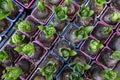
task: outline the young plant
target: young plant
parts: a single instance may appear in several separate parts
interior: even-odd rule
[[[6,51],[2,50],[0,52],[0,61],[3,62],[8,59],[8,53],[7,55]]]
[[[67,80],[83,80],[83,78],[79,77],[78,73],[76,72],[72,72]]]
[[[67,19],[67,9],[68,11],[67,7],[59,6],[60,7],[53,6],[53,9],[55,13],[55,17],[59,22],[63,21]]]
[[[101,41],[97,40],[91,40],[90,43],[88,51],[89,50],[95,52],[100,49],[104,47],[104,45],[99,42]]]
[[[13,10],[14,10],[12,1],[10,0],[0,0],[0,20],[1,20],[5,18],[10,15]]]
[[[86,19],[94,14],[94,11],[92,10],[90,10],[90,8],[84,5],[83,5],[78,13],[78,16],[84,20],[86,20]]]
[[[6,67],[7,72],[2,75],[2,78],[5,78],[7,80],[17,80],[21,73],[22,73],[22,69],[17,67]]]
[[[108,26],[103,28],[103,33],[105,34],[109,34],[111,32],[112,28],[112,26]]]
[[[74,31],[73,34],[74,36],[78,38],[83,40],[88,38],[88,34],[93,28],[93,26],[88,26],[84,27],[86,26],[81,26],[79,29]]]
[[[102,77],[106,80],[120,80],[120,77],[116,74],[118,74],[118,72],[114,70],[112,70],[109,68],[108,68],[102,71]]]
[[[40,73],[41,72],[44,77],[45,75],[46,80],[52,80],[53,74],[54,74],[56,70],[55,63],[51,61],[49,61],[46,66],[45,66],[40,69]]]
[[[117,59],[115,60],[120,60],[120,51],[114,51],[112,54],[112,58]]]
[[[105,0],[95,0],[95,2],[98,6],[102,6],[105,2]]]
[[[71,62],[69,66],[73,68],[74,72],[81,72],[79,73],[84,74],[84,71],[89,69],[91,66],[87,64],[79,62],[73,62],[72,64]]]
[[[30,31],[31,27],[30,29],[30,22],[25,20],[19,19],[19,20],[14,27],[14,29],[19,30],[25,32],[26,32]]]
[[[76,52],[75,51],[70,49],[71,48],[60,48],[59,52],[60,52],[61,57],[66,60],[70,57],[74,56],[78,53]]]
[[[65,4],[68,6],[71,4],[71,0],[65,0]]]
[[[37,5],[37,7],[40,11],[44,11],[45,9],[45,2],[44,2],[41,0],[39,0],[37,3],[36,7]]]
[[[25,55],[23,54],[30,56],[33,54],[34,54],[35,50],[34,45],[33,43],[28,43],[30,44],[23,44],[16,47],[13,49],[19,52],[21,52],[21,54],[22,54]]]
[[[11,37],[10,42],[12,44],[21,44],[24,39],[25,39],[25,35],[21,35],[20,33],[16,33]]]
[[[52,22],[50,22],[48,26],[49,27],[39,26],[38,27],[46,36],[46,38],[50,38],[52,36],[56,33],[56,29],[54,27],[54,23]]]
[[[120,21],[120,12],[113,12],[112,14],[111,12],[110,19],[112,21]]]

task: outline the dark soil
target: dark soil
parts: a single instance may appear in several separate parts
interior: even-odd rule
[[[10,22],[6,19],[4,19],[0,21],[0,26],[1,26],[0,30],[0,34],[4,32],[10,25]]]
[[[120,0],[112,0],[112,4],[116,9],[120,10]]]
[[[33,0],[17,0],[20,2],[24,5],[26,6],[30,4],[29,3]]]

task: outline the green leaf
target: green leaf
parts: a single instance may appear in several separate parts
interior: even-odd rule
[[[46,29],[47,28],[41,25],[37,27],[40,29],[38,30],[45,31]]]
[[[73,62],[72,64],[71,62],[69,66],[73,68],[74,72],[81,72],[79,73],[84,74],[84,71],[89,69],[91,66],[85,63],[79,62]]]
[[[103,6],[103,5],[105,2],[105,0],[95,0],[95,3],[99,6]]]
[[[23,43],[21,42],[25,39],[25,35],[21,35],[20,33],[16,33],[11,37],[10,42],[10,43],[14,44],[18,44]]]
[[[112,26],[107,26],[103,28],[103,33],[105,34],[109,34],[111,32],[112,28]]]
[[[88,34],[93,28],[93,26],[81,26],[79,29],[74,31],[73,34],[74,36],[80,39],[84,40],[88,38]]]
[[[113,12],[112,14],[111,12],[110,19],[110,20],[115,21],[120,21],[120,12]]]
[[[23,47],[27,44],[23,44],[18,46],[17,46],[13,49],[19,52],[22,52]]]
[[[7,80],[17,80],[21,73],[22,73],[22,69],[17,67],[6,67],[7,72],[2,75],[2,78],[5,78]],[[14,75],[13,76],[13,74],[14,74]]]
[[[78,55],[76,54],[78,53],[73,50],[71,50],[69,55],[72,57],[73,56]]]
[[[37,3],[37,8],[41,11],[45,10],[45,2],[44,2],[41,0],[39,0]]]
[[[101,41],[97,40],[91,40],[90,43],[88,50],[95,52],[100,49],[104,47],[104,45],[99,42]]]
[[[30,29],[30,22],[28,21],[23,21],[19,23],[18,26],[18,30],[25,32],[26,32],[30,31],[31,27]]]
[[[118,73],[116,72],[118,71],[112,70],[109,68],[108,68],[102,71],[102,77],[106,80],[116,80],[117,76]]]
[[[70,48],[60,48],[60,53],[61,57],[65,59],[66,61],[70,56]]]
[[[83,78],[79,77],[78,73],[76,72],[72,72],[67,80],[83,80]]]
[[[71,4],[71,0],[65,0],[65,2],[64,0],[65,4],[69,6]]]
[[[120,51],[115,51],[114,53],[113,51],[112,57],[117,60],[120,60]]]
[[[2,50],[1,52],[0,50],[0,61],[4,62],[4,61],[8,59],[8,53],[7,55],[6,51]]]
[[[90,10],[90,8],[84,5],[82,5],[82,6],[79,12],[78,11],[78,16],[84,20],[93,15],[94,13],[94,11],[92,10]]]
[[[45,75],[46,80],[52,80],[53,74],[54,74],[56,70],[55,63],[53,61],[49,61],[46,66],[45,66],[40,69],[40,73],[41,72],[44,77]]]
[[[67,19],[67,12],[68,8],[67,7],[59,6],[60,7],[53,6],[53,9],[55,13],[55,17],[59,22],[63,21]]]
[[[10,15],[13,10],[14,10],[12,1],[10,0],[1,0],[0,3],[0,20],[4,19],[5,18]]]

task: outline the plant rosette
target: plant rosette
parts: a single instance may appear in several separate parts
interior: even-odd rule
[[[12,0],[11,0],[12,4],[11,5],[11,9],[13,6],[13,10],[11,10],[11,13],[7,16],[7,20],[8,19],[13,22],[14,22],[23,14],[24,10],[24,8],[16,2]],[[7,7],[10,9],[10,6]]]
[[[11,46],[15,46],[25,43],[29,43],[30,42],[30,38],[24,34],[19,31],[16,31],[12,36],[9,41],[9,43]]]
[[[119,4],[120,6],[120,1],[118,0],[111,0],[111,7],[113,7],[118,10],[120,11],[120,7]]]
[[[76,55],[77,54],[74,50],[72,46],[68,44],[65,40],[59,39],[57,43],[57,45],[56,43],[54,47],[53,48],[53,53],[54,53],[61,58],[61,60],[65,61],[69,59],[71,57]]]
[[[109,25],[103,22],[97,22],[94,28],[91,32],[91,35],[97,39],[98,41],[99,39],[101,43],[106,43],[111,35],[112,35],[113,31],[112,30],[114,26]]]
[[[100,51],[104,46],[99,40],[95,40],[93,37],[93,39],[89,37],[90,38],[87,38],[80,48],[81,52],[88,57],[92,59],[96,58],[96,57]]]
[[[24,7],[28,9],[29,7],[30,9],[30,7],[33,3],[35,0],[23,0],[25,1],[21,0],[16,0],[16,2],[17,2]]]
[[[79,72],[81,75],[85,73],[84,72],[90,68],[91,66],[85,63],[84,63],[77,61],[75,62],[69,63],[69,65],[73,70],[75,72]]]
[[[82,5],[80,11],[79,9],[78,16],[76,18],[75,23],[77,26],[86,25],[84,26],[93,25],[94,24],[96,20],[94,15],[94,11],[89,8],[88,6]]]
[[[95,64],[86,72],[87,78],[88,79],[92,79],[99,80],[97,79],[101,80],[105,80],[103,79],[108,80],[119,80],[120,78],[118,75],[118,72],[115,70],[111,70],[113,69],[107,68],[105,69]]]
[[[81,45],[82,41],[88,38],[89,33],[93,28],[93,26],[82,26],[79,28],[74,25],[70,25],[69,29],[66,31],[65,35],[65,39],[66,39],[75,47],[79,47]]]
[[[5,19],[0,20],[0,27],[1,25],[0,33],[0,37],[4,36],[7,32],[8,34],[8,31],[12,28],[13,24],[13,23],[9,21],[9,20],[5,18]]]
[[[71,0],[65,0],[63,4],[63,6],[67,7],[67,14],[68,18],[67,19],[71,21],[73,21],[73,20],[76,16],[78,11],[79,11],[80,8],[78,4],[77,4]]]
[[[38,29],[38,25],[41,25],[35,21],[33,17],[29,16],[24,20],[20,19],[19,19],[17,23],[16,21],[16,26],[15,24],[14,29],[19,31],[26,35],[30,38],[34,38],[38,33],[39,32]]]
[[[45,1],[46,4],[52,7],[53,6],[60,6],[63,2],[65,0],[42,0]]]
[[[119,60],[120,60],[119,56],[120,52],[120,51],[113,51],[110,49],[106,47],[107,48],[105,48],[101,51],[99,56],[97,57],[97,61],[101,63],[102,65],[103,63],[103,66],[110,68],[114,68]]]
[[[109,40],[107,44],[109,48],[113,50],[113,51],[120,50],[120,46],[119,48],[120,44],[119,46],[120,38],[120,34],[116,32],[116,33],[113,34]]]
[[[114,9],[110,7],[108,7],[104,12],[100,18],[101,21],[103,21],[109,25],[116,25],[119,21],[120,23],[120,12],[119,12]]]
[[[47,23],[53,15],[53,11],[49,6],[45,4],[45,2],[38,0],[38,1],[35,8],[34,9],[31,14],[33,18],[37,21],[42,25],[48,24]]]
[[[108,6],[105,4],[106,0],[90,0],[88,4],[87,5],[90,9],[94,11],[94,14],[95,18],[100,16],[106,8]]]
[[[15,80],[19,79],[20,74],[21,76],[22,70],[22,69],[18,67],[6,67],[6,71],[1,77],[2,79],[11,80]],[[14,74],[14,75],[13,76],[13,74]]]
[[[26,56],[22,56],[15,64],[15,66],[20,68],[21,70],[22,68],[22,72],[20,76],[20,79],[29,79],[31,75],[34,71],[36,68],[36,66],[33,61],[32,61]]]
[[[40,69],[43,67],[47,66],[48,63],[51,62],[55,64],[55,71],[52,75],[54,78],[55,76],[61,68],[63,64],[59,59],[59,58],[54,56],[53,54],[49,53],[49,55],[47,55],[40,65]],[[47,76],[42,75],[42,71],[41,73],[39,69],[37,72],[37,73],[34,74],[32,78],[32,80],[36,79],[37,78],[41,78],[43,80],[47,80],[44,78],[48,76],[47,75],[50,77],[51,76],[47,74],[45,75]],[[51,72],[46,72],[49,73]],[[54,69],[52,69],[50,68],[52,70]],[[44,72],[45,72],[45,71],[44,70]],[[49,68],[48,68],[48,69],[49,69]]]
[[[2,63],[5,67],[8,66],[13,66],[15,62],[19,59],[20,56],[18,52],[14,51],[13,47],[9,46],[11,45],[6,45],[3,50],[0,51],[0,63]]]
[[[40,42],[42,45],[48,49],[49,49],[53,46],[51,45],[55,45],[54,44],[57,40],[59,37],[56,33],[56,28],[55,30],[54,24],[55,23],[51,22],[46,26],[40,26],[42,25],[38,26],[38,27],[40,31],[41,32],[37,35],[36,40]]]

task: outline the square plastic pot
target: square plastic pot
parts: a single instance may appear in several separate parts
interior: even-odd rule
[[[6,19],[1,20],[0,23],[1,28],[0,33],[0,37],[4,36],[7,32],[8,33],[11,28],[12,28],[13,24],[13,23],[9,21],[9,20],[5,18]]]
[[[65,3],[62,4],[62,5],[67,7],[68,8],[67,13],[68,18],[66,18],[70,21],[74,21],[72,20],[76,17],[77,13],[78,12],[80,8],[78,4],[76,4],[73,0],[69,6],[65,5]]]
[[[37,41],[33,41],[34,46],[35,50],[34,54],[31,56],[30,55],[30,59],[34,62],[35,65],[41,64],[39,63],[43,60],[41,59],[45,59],[44,58],[48,52],[48,50],[45,50],[47,49],[42,46],[41,47],[41,43],[40,45]]]
[[[45,34],[41,31],[42,32],[37,33],[39,34],[37,35],[35,40],[39,42],[38,43],[42,44],[46,49],[50,49],[55,43],[58,39],[60,37],[55,33],[52,37],[46,38]]]
[[[43,25],[47,24],[49,20],[50,20],[54,13],[53,12],[52,8],[50,6],[46,5],[45,9],[46,8],[47,11],[48,9],[48,14],[47,12],[45,17],[42,16],[40,19],[39,12],[39,11],[37,7],[35,7],[31,14],[33,18],[37,21],[42,25]]]
[[[100,17],[102,13],[103,13],[107,6],[104,2],[103,6],[98,6],[95,1],[96,0],[89,0],[89,3],[88,1],[87,5],[90,9],[94,11],[94,14],[92,14],[96,17],[94,18],[99,17]]]
[[[90,43],[91,40],[96,40],[96,39],[92,37],[88,37],[83,43],[80,48],[80,50],[83,54],[91,59],[95,59],[101,50],[102,49],[100,49],[95,52],[88,50]]]
[[[78,48],[82,43],[84,41],[75,37],[74,36],[73,32],[78,29],[80,28],[74,25],[75,24],[70,24],[68,30],[67,28],[65,35],[64,33],[64,37],[74,48]]]
[[[40,68],[45,67],[49,61],[53,61],[54,62],[56,67],[56,71],[53,75],[53,77],[55,77],[57,73],[58,73],[61,68],[63,64],[59,59],[60,58],[58,58],[52,54],[51,53],[50,51],[49,53],[43,60],[40,64],[38,68],[33,75],[32,75],[30,79],[33,80],[37,77],[43,80],[45,80],[45,75],[44,77],[40,71]]]
[[[107,69],[101,66],[95,62],[94,61],[91,65],[91,68],[90,69],[86,71],[84,75],[86,79],[84,80],[99,80],[97,79],[103,80],[102,75],[101,77],[101,72],[105,69]]]
[[[25,80],[29,79],[29,78],[34,71],[35,71],[36,67],[34,64],[34,62],[30,60],[27,56],[23,55],[25,56],[23,56],[17,61],[15,65],[20,67],[22,70],[22,72],[20,76],[20,79]]]
[[[109,25],[101,21],[100,21],[96,23],[94,28],[91,32],[90,34],[95,38],[100,41],[102,42],[100,43],[106,43],[109,39],[113,32],[113,30],[111,30],[112,31],[108,33],[110,34],[104,34],[103,31],[104,27],[108,27]],[[112,26],[112,29],[115,27],[116,26]]]
[[[114,33],[110,39],[107,44],[109,48],[113,50],[113,51],[120,50],[120,44],[119,46],[120,38],[120,34],[116,32],[117,33]]]
[[[35,0],[23,0],[25,1],[21,0],[14,0],[17,2],[25,8],[27,8],[27,9],[32,5]],[[30,2],[27,2],[28,1]]]
[[[54,54],[58,56],[61,60],[61,61],[66,62],[70,59],[64,60],[60,55],[60,51],[59,53],[60,48],[71,48],[69,49],[74,50],[74,48],[68,43],[66,43],[68,42],[63,39],[59,39],[56,43],[52,50]]]
[[[24,8],[18,4],[18,3],[13,0],[12,0],[14,9],[11,13],[7,18],[9,20],[13,22],[14,22],[21,16],[24,11]]]
[[[70,22],[66,20],[64,21],[58,22],[56,18],[55,20],[55,14],[52,20],[51,20],[54,24],[54,26],[58,35],[63,36],[63,35],[66,31],[66,30],[68,27],[70,23]]]
[[[110,18],[110,14],[116,11],[115,9],[111,7],[107,7],[103,14],[101,15],[100,20],[108,24],[108,25],[112,25],[114,26],[119,22],[113,21],[111,21]]]
[[[112,58],[111,59],[111,54],[112,56],[113,52],[110,48],[109,50],[109,47],[105,47],[100,53],[98,57],[97,58],[98,63],[99,63],[105,67],[112,68],[114,68],[118,61],[119,60],[116,60]]]

